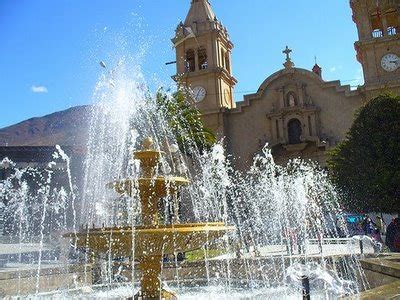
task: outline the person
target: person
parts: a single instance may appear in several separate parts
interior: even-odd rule
[[[319,252],[321,255],[323,251],[323,233],[319,231],[317,233],[317,240]]]
[[[364,232],[362,222],[357,222],[356,225],[354,232],[354,235],[364,235]]]
[[[371,238],[377,242],[382,244],[383,242],[381,234],[379,229],[377,228],[375,228],[372,233],[371,236]]]
[[[386,227],[385,229],[386,225],[385,222],[381,216],[376,216],[376,226],[379,231],[382,235],[384,235],[386,230],[385,231]]]
[[[400,252],[400,229],[399,218],[394,218],[390,224],[388,226],[386,232],[386,244],[390,250],[390,251],[395,252]]]
[[[306,244],[306,234],[304,229],[302,228],[301,227],[297,234],[297,238],[298,254],[305,254],[306,250],[305,248]]]
[[[242,259],[242,243],[239,241],[236,245],[236,258],[240,259],[241,257]]]
[[[363,228],[365,235],[371,236],[373,232],[376,227],[376,225],[371,219],[368,215],[364,218],[363,224]]]
[[[177,262],[183,262],[185,259],[185,253],[181,252],[178,252],[177,255]]]
[[[294,236],[292,231],[290,227],[289,226],[285,228],[284,235],[286,243],[286,248],[288,256],[289,255],[293,255],[294,252],[293,249],[295,243],[294,240]]]

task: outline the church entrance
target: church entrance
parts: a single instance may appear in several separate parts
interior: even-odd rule
[[[291,119],[288,124],[288,130],[289,144],[299,144],[303,141],[301,141],[302,127],[301,122],[297,119]]]

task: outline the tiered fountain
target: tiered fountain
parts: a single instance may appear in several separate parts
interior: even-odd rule
[[[141,203],[141,214],[142,226],[137,226],[88,229],[78,233],[71,233],[64,236],[71,238],[78,248],[85,248],[96,255],[110,253],[116,257],[130,258],[134,269],[134,259],[139,262],[138,266],[141,271],[141,284],[140,291],[136,294],[135,299],[177,299],[176,293],[163,289],[160,278],[162,269],[163,255],[189,251],[201,248],[207,243],[221,237],[229,231],[233,231],[234,227],[219,223],[209,223],[179,224],[177,217],[171,225],[160,224],[159,208],[158,204],[163,197],[177,193],[180,187],[190,183],[187,179],[180,177],[171,177],[157,176],[157,171],[160,159],[163,152],[153,149],[153,142],[151,138],[147,138],[143,143],[143,151],[134,152],[134,158],[140,161],[141,171],[141,177],[136,179],[127,179],[109,184],[120,194],[131,196],[138,190]]]

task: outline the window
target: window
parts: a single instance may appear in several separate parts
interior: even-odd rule
[[[308,124],[309,132],[309,136],[312,136],[313,134],[312,127],[311,116],[308,116]]]
[[[392,27],[388,27],[387,30],[388,35],[396,35],[397,33],[397,32],[396,28],[391,26]]]
[[[374,38],[378,38],[383,36],[383,31],[380,29],[376,29],[372,31],[372,37]]]
[[[276,133],[277,139],[280,139],[279,122],[280,121],[276,120],[276,125],[275,123],[276,127]]]
[[[372,37],[374,38],[378,38],[383,36],[383,30],[381,16],[380,14],[373,14],[370,19],[372,31]]]
[[[208,68],[207,53],[206,49],[204,47],[200,47],[198,50],[198,56],[199,70],[203,70]]]
[[[225,54],[223,49],[221,49],[221,67],[223,67],[224,69],[225,65],[225,58],[224,60]]]
[[[396,10],[394,9],[393,9],[386,12],[385,15],[387,26],[387,34],[390,35],[395,35],[398,33],[399,27],[398,14]]]
[[[298,105],[297,97],[295,93],[293,92],[289,92],[286,96],[286,107],[294,107]]]
[[[186,51],[185,70],[187,72],[194,72],[195,70],[195,54],[194,50],[190,49]]]
[[[301,143],[302,127],[301,122],[297,119],[291,119],[288,123],[288,130],[289,144],[299,144]]]
[[[225,55],[225,64],[226,68],[229,73],[231,72],[230,66],[230,62],[229,53],[228,51]]]

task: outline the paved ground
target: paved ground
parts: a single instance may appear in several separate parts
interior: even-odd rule
[[[305,252],[299,251],[298,247],[294,246],[290,253],[294,256],[302,255],[313,256],[333,256],[361,254],[371,254],[376,253],[377,250],[369,240],[363,240],[361,247],[359,240],[347,239],[330,239],[323,242],[322,248],[314,242],[313,244],[308,244],[305,248]],[[243,257],[252,257],[256,256],[261,257],[282,256],[286,256],[290,254],[286,246],[284,245],[269,245],[256,250],[251,247],[249,252],[245,251],[245,253],[241,252]],[[236,257],[236,252],[235,254],[220,256],[214,259],[230,257]]]
[[[40,251],[41,247],[39,243],[31,243],[27,244],[0,244],[0,256],[5,255],[31,253]],[[52,250],[52,248],[46,245],[42,245],[42,251],[45,251]]]
[[[37,263],[33,264],[27,264],[11,263],[7,263],[4,267],[0,268],[0,275],[3,273],[11,272],[24,271],[36,270],[38,269],[38,265]],[[65,264],[59,263],[52,261],[42,261],[41,265],[41,269],[53,269],[63,267],[65,267]]]
[[[319,255],[323,254],[325,256],[340,255],[361,254],[361,250],[359,244],[342,244],[326,244],[322,245],[322,253],[321,248],[317,245],[310,245],[306,246],[305,252],[298,251],[298,247],[294,247],[292,253],[293,255],[300,254],[315,255]],[[288,255],[288,252],[285,246],[277,246],[274,245],[261,248],[260,251],[261,256],[282,255]],[[364,242],[362,250],[364,254],[370,254],[375,252],[373,246],[369,242]]]

